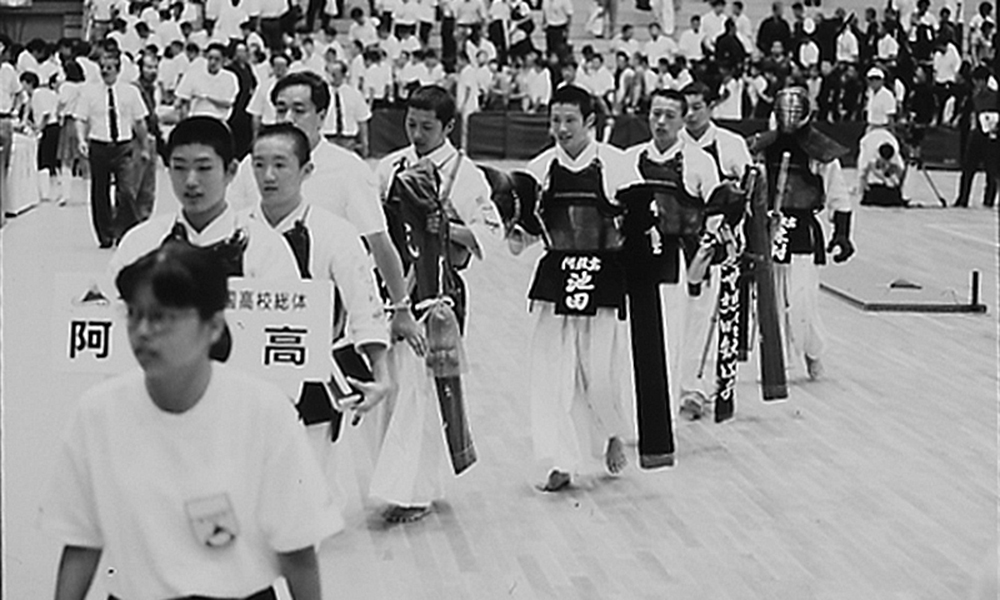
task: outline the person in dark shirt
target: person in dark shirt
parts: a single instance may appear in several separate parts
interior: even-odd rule
[[[724,28],[724,33],[716,39],[715,54],[716,60],[720,66],[726,66],[734,68],[740,65],[745,61],[747,54],[742,42],[737,38],[735,21],[730,18],[725,21]]]
[[[989,68],[981,65],[973,70],[971,77],[973,88],[969,99],[964,106],[964,122],[968,123],[968,138],[963,161],[958,197],[953,206],[968,207],[973,179],[981,163],[984,167],[986,172],[986,185],[983,197],[983,206],[991,208],[995,205],[1000,175],[1000,134],[998,134],[998,123],[1000,116],[997,91],[989,88],[987,83],[991,75]]]
[[[238,90],[228,122],[229,127],[233,133],[237,160],[240,160],[249,153],[252,135],[251,118],[247,110],[251,98],[258,83],[249,62],[249,52],[245,42],[240,41],[231,44],[232,60],[225,68],[236,75],[238,83]]]
[[[791,29],[789,24],[782,15],[783,11],[783,6],[781,2],[774,2],[772,5],[772,15],[763,20],[758,30],[757,42],[757,46],[763,54],[768,54],[772,47],[773,41],[780,41],[784,48],[789,48],[791,40]]]
[[[836,64],[836,41],[838,36],[842,33],[844,26],[844,22],[842,18],[836,15],[831,17],[823,17],[816,23],[816,37],[815,39],[820,51],[820,60]]]

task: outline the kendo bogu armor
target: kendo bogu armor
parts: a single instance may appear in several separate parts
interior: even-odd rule
[[[624,240],[621,230],[621,206],[609,200],[605,192],[602,162],[596,160],[579,172],[572,172],[554,160],[550,165],[537,211],[547,252],[539,263],[529,293],[529,299],[554,302],[556,314],[594,316],[598,307],[623,309],[625,292],[624,276],[619,256]]]
[[[814,254],[815,264],[826,264],[826,252],[840,251],[832,257],[836,263],[846,261],[855,251],[850,239],[851,212],[834,211],[834,233],[828,246],[824,244],[823,231],[815,215],[825,207],[826,202],[824,180],[814,167],[816,163],[827,164],[848,153],[847,149],[812,126],[810,122],[810,103],[805,87],[789,87],[779,91],[775,99],[774,114],[778,128],[753,137],[750,146],[751,152],[762,156],[766,167],[769,208],[777,213],[780,222],[776,230],[774,244],[774,260],[780,263],[789,263],[793,254]]]

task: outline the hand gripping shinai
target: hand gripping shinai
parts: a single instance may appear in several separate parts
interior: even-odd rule
[[[650,469],[673,465],[675,448],[665,352],[665,339],[659,291],[660,282],[654,267],[659,249],[651,241],[649,234],[656,227],[656,216],[650,211],[656,193],[677,195],[676,187],[670,182],[649,181],[635,184],[621,191],[616,197],[626,206],[623,229],[626,235],[621,257],[626,267],[626,288],[631,336],[632,359],[635,382],[639,443],[640,467]]]
[[[427,357],[428,366],[435,372],[435,386],[454,473],[459,475],[476,462],[477,458],[464,406],[464,399],[458,365],[460,351],[458,347],[458,321],[455,316],[456,302],[462,302],[461,291],[455,277],[449,251],[451,242],[446,203],[457,176],[463,156],[459,151],[449,177],[444,182],[442,193],[432,198],[430,206],[424,205],[411,196],[404,196],[404,211],[419,252],[415,265],[417,305],[428,309],[422,318],[426,327],[430,347]],[[434,210],[441,214],[441,225],[434,235],[426,229],[427,215]],[[457,343],[447,348],[435,348],[433,339],[444,332]],[[440,375],[441,370],[433,367],[432,363],[439,365],[446,362],[453,366],[448,375]]]

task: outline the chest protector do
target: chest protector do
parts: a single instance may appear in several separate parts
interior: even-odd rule
[[[648,151],[643,151],[639,157],[638,169],[645,180],[670,182],[675,185],[677,193],[654,192],[653,199],[656,207],[658,227],[662,235],[683,237],[700,235],[705,215],[703,201],[688,194],[683,181],[683,162],[681,153],[662,163],[653,162],[648,156]]]
[[[812,173],[809,167],[810,163],[810,157],[799,145],[793,142],[783,144],[779,142],[768,147],[765,153],[765,157],[767,169],[768,187],[772,192],[769,200],[773,203],[778,194],[777,183],[781,166],[783,153],[787,151],[792,155],[789,165],[787,181],[782,209],[812,210],[817,211],[823,208],[825,202],[823,182],[820,176]]]
[[[623,242],[618,220],[622,210],[610,202],[604,191],[601,163],[596,159],[580,172],[573,172],[563,167],[555,160],[549,166],[549,184],[543,194],[540,212],[548,247],[554,250],[575,250],[584,251],[619,250]]]

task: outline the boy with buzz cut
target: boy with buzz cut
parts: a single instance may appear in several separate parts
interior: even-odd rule
[[[537,461],[548,471],[548,478],[538,489],[553,493],[569,486],[572,475],[603,466],[614,475],[626,466],[624,443],[631,421],[625,414],[632,391],[629,340],[626,322],[619,318],[625,302],[624,270],[619,255],[624,239],[617,217],[621,211],[615,197],[618,190],[639,179],[638,173],[621,150],[591,138],[596,115],[591,94],[581,88],[569,84],[554,91],[549,108],[550,132],[557,144],[532,160],[527,168],[541,187],[539,206],[546,251],[538,263],[529,293],[530,311],[535,316],[530,365],[530,404],[533,442]],[[538,238],[516,229],[507,240],[514,255]]]
[[[264,224],[230,208],[226,199],[227,188],[236,172],[236,165],[232,135],[228,127],[221,121],[212,117],[200,116],[182,120],[172,131],[168,139],[167,168],[175,196],[180,204],[178,213],[153,218],[131,229],[124,237],[109,264],[109,275],[113,278],[123,268],[170,239],[181,239],[195,246],[210,247],[223,254],[229,276],[276,279],[293,278],[297,270],[294,257],[281,237]]]
[[[251,156],[254,175],[261,194],[261,202],[250,215],[281,234],[295,256],[301,279],[326,279],[334,283],[340,307],[335,309],[333,348],[343,348],[351,344],[366,358],[374,377],[373,382],[361,382],[348,377],[348,381],[363,394],[363,399],[349,408],[357,414],[363,414],[386,398],[391,387],[386,357],[389,336],[382,303],[377,292],[369,261],[356,228],[344,219],[312,203],[303,196],[302,183],[314,171],[309,140],[304,132],[290,122],[263,126],[252,147]],[[334,445],[329,442],[336,435],[330,429],[341,424],[330,411],[305,420],[317,425],[309,428],[314,447],[333,487],[340,491],[342,487],[330,472],[334,458]],[[301,404],[311,400],[309,394],[325,394],[321,382],[305,382],[300,400],[300,415],[313,409]],[[332,408],[324,397],[322,403],[326,409]]]

